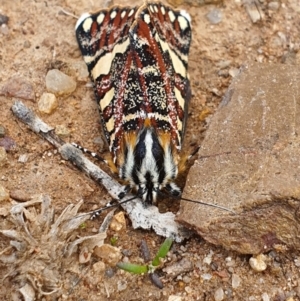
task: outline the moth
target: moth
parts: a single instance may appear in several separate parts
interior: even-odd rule
[[[181,150],[186,124],[188,106],[191,96],[190,83],[188,73],[188,57],[192,34],[190,16],[183,10],[175,10],[159,2],[147,2],[140,7],[124,7],[116,6],[93,13],[82,15],[76,25],[76,37],[91,78],[94,84],[94,88],[104,132],[112,158],[109,164],[112,170],[118,173],[120,178],[129,190],[133,189],[144,202],[155,204],[159,195],[164,193],[176,197],[180,197],[182,192],[176,181],[179,175],[185,168],[186,156],[181,156]]]

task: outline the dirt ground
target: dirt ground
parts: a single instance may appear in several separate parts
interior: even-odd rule
[[[0,26],[0,88],[12,77],[25,78],[33,85],[35,100],[22,100],[49,124],[54,127],[61,125],[68,132],[64,139],[70,142],[77,142],[92,150],[104,152],[98,113],[89,79],[84,74],[82,59],[74,34],[75,18],[64,13],[63,10],[78,16],[85,11],[104,7],[113,3],[109,1],[59,0],[38,1],[26,0],[0,0],[0,14],[10,17],[7,24]],[[174,244],[164,266],[173,266],[185,257],[194,267],[180,273],[174,277],[163,271],[158,272],[164,284],[164,289],[159,289],[151,283],[147,276],[131,275],[106,264],[102,271],[94,272],[93,265],[97,259],[93,257],[87,264],[79,264],[75,255],[72,268],[65,266],[60,269],[60,290],[55,294],[39,296],[35,300],[245,300],[258,300],[300,300],[300,257],[298,253],[281,250],[274,250],[266,254],[267,270],[256,273],[249,265],[250,256],[240,255],[207,243],[195,236],[182,244]],[[300,64],[300,8],[298,0],[273,1],[229,0],[222,3],[199,6],[182,5],[192,16],[193,41],[191,46],[189,67],[193,95],[190,107],[185,144],[186,152],[201,143],[210,120],[232,79],[241,65],[247,61],[257,61],[263,63]],[[16,97],[0,96],[0,125],[6,129],[6,135],[16,143],[15,149],[7,151],[7,162],[0,170],[0,184],[12,193],[30,196],[41,194],[49,195],[58,214],[69,204],[84,200],[84,205],[80,210],[85,212],[102,206],[111,199],[105,190],[60,157],[52,146],[30,131],[14,117],[10,109]],[[46,90],[45,78],[48,71],[54,68],[59,69],[77,81],[77,88],[71,95],[58,97],[59,106],[51,115],[39,114],[37,103],[40,97]],[[128,219],[126,231],[117,232],[109,230],[107,242],[111,242],[111,237],[117,237],[116,246],[120,248],[124,257],[132,263],[141,263],[141,256],[139,246],[142,239],[146,240],[153,255],[164,239],[149,231],[133,230]],[[0,280],[10,271],[11,275],[1,281],[0,290],[1,300],[23,300],[17,289],[23,285],[11,270],[12,265],[1,265]],[[103,216],[88,223],[78,232],[80,236],[89,235],[102,224]],[[260,9],[260,20],[254,24],[246,11],[247,3],[252,3]],[[11,225],[3,214],[0,218],[0,229],[11,229]],[[220,23],[214,24],[206,15],[212,11],[220,17]],[[0,252],[8,246],[8,240],[0,235]],[[141,1],[128,1],[122,0],[114,3],[140,5]],[[64,258],[54,258],[59,266]]]

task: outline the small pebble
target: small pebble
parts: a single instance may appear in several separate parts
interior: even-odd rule
[[[4,166],[7,162],[7,155],[6,151],[4,147],[0,147],[0,167]]]
[[[192,270],[193,270],[193,262],[191,262],[188,258],[184,257],[179,261],[177,262],[172,265],[168,266],[162,270],[164,271],[168,274],[170,274],[175,277],[183,273],[186,273]]]
[[[108,268],[105,272],[105,274],[108,278],[112,278],[113,277],[115,273],[113,269],[112,268]]]
[[[22,202],[25,202],[30,200],[31,198],[31,196],[23,191],[21,190],[12,190],[14,191],[10,191],[10,197],[15,200]]]
[[[217,24],[221,22],[222,20],[222,11],[218,9],[214,9],[210,11],[206,16],[210,23],[213,24]]]
[[[120,211],[120,212],[113,216],[110,226],[110,229],[115,231],[118,232],[126,229],[126,223],[125,216],[123,211]]]
[[[231,60],[222,60],[217,63],[217,67],[221,68],[219,69],[224,69],[230,66],[232,62]]]
[[[94,145],[95,143],[99,149],[99,151],[102,151],[104,149],[105,143],[102,137],[100,136],[96,137],[93,141]]]
[[[97,245],[94,249],[94,255],[101,258],[104,262],[112,266],[114,266],[121,260],[122,256],[120,249],[116,247],[114,247],[108,244],[103,244],[103,245],[99,247]]]
[[[193,290],[190,286],[187,286],[186,285],[185,290],[188,294],[190,294],[194,291]]]
[[[270,301],[270,298],[268,294],[267,293],[263,293],[262,296],[262,301]]]
[[[63,138],[65,138],[69,136],[70,135],[70,131],[63,125],[57,125],[55,128],[55,133],[59,136]]]
[[[58,107],[58,102],[55,95],[51,93],[43,93],[38,102],[38,108],[41,113],[50,114]]]
[[[6,24],[2,24],[0,27],[0,32],[4,35],[8,35],[9,33],[9,29],[7,25]]]
[[[34,100],[35,98],[35,93],[33,87],[33,85],[26,79],[22,78],[18,76],[13,76],[13,77],[7,80],[2,87],[0,91],[0,95],[8,96],[30,100]]]
[[[187,276],[184,276],[182,280],[184,281],[182,282],[189,283],[191,282],[191,278]]]
[[[75,61],[70,67],[76,71],[77,75],[78,82],[79,81],[87,81],[89,79],[89,75],[87,67],[84,61],[83,60],[81,61]]]
[[[205,273],[201,275],[201,278],[204,280],[210,280],[212,277],[212,275],[208,273]]]
[[[26,163],[28,160],[28,154],[23,154],[19,156],[18,161],[18,162],[22,163]]]
[[[3,138],[5,136],[6,132],[6,130],[4,126],[0,125],[0,138]]]
[[[117,291],[120,291],[118,292],[126,290],[127,286],[127,282],[123,280],[119,280],[117,283]]]
[[[270,10],[277,11],[279,9],[280,5],[280,3],[276,1],[277,2],[273,1],[268,3],[268,7]]]
[[[249,263],[251,267],[254,271],[259,272],[266,270],[267,266],[266,262],[266,256],[262,254],[260,254],[255,257],[251,257],[249,260]]]
[[[237,68],[230,68],[229,73],[230,76],[234,78],[235,77],[239,74],[240,70]]]
[[[213,251],[209,251],[211,252],[203,259],[203,263],[208,264],[206,265],[210,265],[212,261],[212,259]]]
[[[219,288],[215,291],[214,296],[214,300],[217,301],[222,301],[224,298],[224,292],[222,288]]]
[[[239,275],[235,274],[232,274],[232,288],[234,289],[238,288],[241,282],[241,277],[240,279]]]
[[[101,273],[105,271],[105,263],[101,261],[97,261],[99,262],[94,263],[92,267],[94,272],[97,273]]]
[[[15,149],[16,147],[16,142],[11,138],[7,136],[5,137],[0,139],[0,147],[2,147],[7,151],[11,151]]]
[[[122,249],[122,251],[121,251],[123,255],[124,256],[126,256],[127,259],[126,260],[125,259],[125,257],[123,259],[124,262],[127,260],[128,261],[129,260],[128,257],[130,257],[132,255],[132,251],[128,249]]]
[[[9,17],[5,15],[1,14],[0,15],[0,25],[5,24],[7,24],[9,19]]]
[[[7,189],[1,185],[0,186],[0,202],[9,200],[9,193]]]
[[[23,47],[26,48],[30,48],[31,46],[31,44],[29,40],[25,40],[23,44]]]
[[[56,94],[60,95],[69,94],[75,91],[76,87],[76,82],[69,76],[57,69],[51,69],[53,70],[49,70],[46,76],[46,85],[47,91]]]

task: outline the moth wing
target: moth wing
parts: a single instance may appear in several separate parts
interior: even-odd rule
[[[187,69],[188,59],[188,55],[191,39],[191,31],[190,20],[188,14],[182,11],[176,11],[158,2],[149,2],[137,12],[138,17],[130,30],[130,34],[131,44],[133,49],[132,54],[133,60],[138,72],[140,86],[143,94],[143,109],[150,120],[153,127],[164,132],[170,132],[172,144],[180,151],[184,132],[186,119],[187,107],[191,95],[190,90],[190,86]]]
[[[76,27],[76,35],[78,43],[92,80],[93,79],[96,98],[99,105],[100,113],[105,135],[115,162],[120,147],[124,131],[129,130],[138,126],[138,119],[128,118],[137,111],[142,101],[139,83],[137,77],[137,71],[132,59],[131,47],[129,35],[129,31],[134,21],[137,8],[131,8],[127,7],[121,8],[116,6],[108,10],[102,10],[93,14],[84,14],[78,21]]]

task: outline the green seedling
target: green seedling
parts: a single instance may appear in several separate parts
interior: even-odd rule
[[[117,243],[118,239],[119,238],[114,236],[110,238],[110,242],[112,246],[115,246]]]
[[[160,247],[156,255],[149,265],[142,265],[130,263],[121,262],[117,264],[117,267],[131,273],[136,274],[144,274],[148,273],[150,276],[151,281],[152,279],[155,271],[161,264],[163,260],[166,256],[170,249],[173,241],[171,238],[167,238]],[[156,283],[153,283],[160,288],[162,288],[162,283],[161,286]]]
[[[79,228],[82,230],[87,228],[87,223],[83,222],[83,223],[79,225]]]

